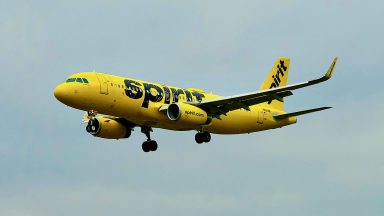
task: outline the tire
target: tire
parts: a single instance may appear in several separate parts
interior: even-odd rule
[[[156,141],[152,140],[153,141],[149,141],[149,147],[150,151],[156,151],[158,149],[158,145]]]
[[[203,141],[206,143],[210,142],[211,138],[211,137],[210,133],[206,132],[205,131],[202,135],[203,137]]]
[[[203,133],[196,133],[195,137],[195,141],[199,144],[202,144],[204,141]]]
[[[89,134],[91,131],[91,126],[89,125],[86,126],[86,130]]]
[[[98,133],[100,129],[100,123],[98,119],[91,119],[88,123],[89,128],[88,128],[90,132],[88,132],[94,135]]]
[[[142,150],[145,152],[149,152],[150,150],[150,146],[149,142],[144,142],[142,145]]]

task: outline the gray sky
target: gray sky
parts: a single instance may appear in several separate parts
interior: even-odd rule
[[[382,83],[383,42],[382,13],[384,2],[348,0],[307,1],[301,0],[271,1],[249,0],[227,1],[200,0],[192,1],[161,0],[141,1],[53,1],[1,0],[0,5],[0,61],[2,80],[0,110],[2,114],[0,153],[0,215],[15,216],[90,215],[283,215],[384,215],[384,209],[384,109]],[[52,89],[69,75],[76,72],[94,70],[182,87],[197,87],[224,95],[230,95],[257,90],[278,56],[287,56],[291,58],[290,84],[322,76],[335,56],[341,57],[333,79],[323,84],[295,92],[286,102],[287,112],[326,105],[332,105],[335,109],[301,117],[298,124],[281,129],[247,135],[224,136],[214,135],[211,144],[197,145],[194,141],[194,132],[178,132],[155,130],[153,136],[160,145],[158,152],[147,154],[142,152],[141,144],[145,137],[138,129],[128,140],[111,141],[94,138],[85,132],[84,125],[80,124],[83,112],[66,107],[53,97]]]

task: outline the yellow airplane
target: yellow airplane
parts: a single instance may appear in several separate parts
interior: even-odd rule
[[[290,65],[290,59],[282,57],[277,59],[272,69],[258,91],[226,97],[204,92],[202,89],[192,88],[185,89],[101,73],[93,72],[82,72],[71,75],[65,82],[58,85],[54,90],[54,96],[61,102],[76,109],[87,111],[82,122],[87,123],[86,131],[92,135],[100,138],[115,139],[128,138],[135,127],[140,127],[142,133],[146,134],[147,140],[142,145],[143,152],[156,151],[158,147],[157,142],[151,139],[150,134],[153,128],[160,128],[178,131],[196,130],[195,140],[199,144],[211,141],[210,133],[219,134],[235,134],[248,133],[283,127],[297,122],[297,116],[327,109],[332,107],[323,107],[290,113],[284,112],[284,98],[293,94],[291,91],[323,82],[331,78],[337,59],[335,58],[326,74],[320,78],[305,82],[291,85],[287,85],[288,74]],[[104,114],[100,117],[96,114]]]

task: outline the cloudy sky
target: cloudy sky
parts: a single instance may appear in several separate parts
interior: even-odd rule
[[[121,215],[270,215],[384,215],[384,108],[382,84],[383,79],[382,66],[384,50],[382,21],[384,1],[338,0],[305,1],[301,0],[269,1],[257,0],[200,0],[190,1],[168,0],[124,1],[115,0],[75,1],[57,1],[0,0],[0,62],[2,83],[0,89],[2,122],[0,126],[0,215],[14,216]],[[322,76],[335,56],[340,57],[333,79],[320,85],[297,91],[286,102],[287,112],[326,105],[333,109],[299,118],[298,124],[281,129],[245,135],[226,136],[214,135],[211,144],[197,145],[194,141],[194,132],[177,132],[155,129],[153,136],[161,146],[156,153],[142,153],[141,144],[145,137],[138,129],[128,140],[110,141],[95,138],[86,133],[81,121],[83,113],[60,104],[52,95],[53,88],[74,72],[94,70],[182,87],[197,87],[223,95],[230,95],[257,90],[278,56],[287,56],[291,58],[290,84]]]

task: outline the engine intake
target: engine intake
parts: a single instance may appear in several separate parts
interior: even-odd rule
[[[186,104],[175,103],[168,106],[167,113],[168,118],[172,121],[175,121],[181,124],[184,124],[190,126],[198,126],[203,125],[207,123],[208,119],[207,113],[203,110],[195,106],[187,104]]]
[[[120,122],[110,118],[102,117],[97,117],[90,120],[86,128],[87,132],[97,137],[109,139],[116,139],[129,138],[131,134],[131,129],[127,127],[123,124]]]

